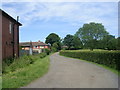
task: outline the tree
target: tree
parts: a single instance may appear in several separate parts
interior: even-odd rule
[[[115,39],[111,39],[108,44],[108,48],[107,46],[108,50],[116,50],[117,48],[117,39],[113,38]]]
[[[109,34],[105,29],[103,25],[100,23],[96,23],[92,22],[88,24],[84,24],[82,28],[81,28],[76,32],[75,36],[79,37],[82,41],[83,44],[92,50],[94,49],[97,44],[97,41],[103,39],[103,37]]]
[[[72,44],[73,42],[73,47],[76,49],[82,48],[83,46],[82,42],[81,42],[80,38],[79,38],[75,36],[73,38]]]
[[[54,44],[53,42],[52,48],[51,46],[52,52],[57,52],[59,47],[56,41]]]
[[[99,43],[101,48],[111,50],[115,50],[117,46],[117,39],[116,41],[115,36],[111,35],[108,35],[104,36],[102,40],[99,42],[101,43]]]
[[[65,37],[63,42],[64,44],[64,45],[68,46],[68,49],[77,49],[82,48],[82,43],[78,37],[68,34],[69,35],[65,35],[67,36]]]
[[[52,47],[53,43],[57,42],[60,43],[60,38],[57,34],[53,33],[49,34],[46,38],[46,39],[45,43],[50,44]]]
[[[117,40],[117,50],[120,50],[120,37],[118,37]]]
[[[64,45],[68,46],[68,50],[69,49],[73,46],[73,41],[72,43],[73,39],[73,35],[67,34],[69,35],[66,35],[65,39],[64,37],[64,42],[63,40]]]

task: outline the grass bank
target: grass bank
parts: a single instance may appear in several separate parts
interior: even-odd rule
[[[119,61],[118,56],[120,56],[120,51],[114,51],[100,50],[96,50],[92,51],[88,50],[63,50],[65,51],[60,51],[60,55],[72,58],[76,58],[80,60],[83,60],[87,62],[92,63],[107,69],[119,75],[120,75],[120,71],[118,71],[119,69],[119,63],[120,65]]]
[[[2,89],[2,76],[0,76],[0,90]]]
[[[4,74],[3,75],[2,80],[3,78],[2,84],[2,88],[19,88],[28,84],[32,81],[42,76],[46,73],[48,72],[50,62],[49,60],[49,56],[47,56],[43,58],[36,58],[37,60],[33,63],[23,68],[19,68],[12,72],[11,72]]]

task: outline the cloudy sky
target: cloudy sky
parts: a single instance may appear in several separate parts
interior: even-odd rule
[[[118,3],[116,2],[72,2],[74,1],[70,2],[14,2],[11,0],[10,1],[12,2],[2,2],[2,6],[1,8],[10,15],[15,18],[17,17],[15,16],[20,16],[20,21],[23,25],[20,28],[20,42],[33,40],[31,41],[36,41],[40,40],[44,42],[46,37],[51,33],[55,33],[59,35],[62,39],[63,38],[68,34],[70,34],[74,35],[79,28],[83,26],[84,23],[94,22],[101,23],[105,26],[106,30],[111,34],[117,37],[118,35]]]

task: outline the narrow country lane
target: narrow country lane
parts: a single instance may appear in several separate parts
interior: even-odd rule
[[[50,68],[48,73],[42,77],[34,81],[28,85],[22,88],[118,88],[118,76],[108,70],[105,69],[90,63],[89,63],[75,59],[69,58],[62,56],[61,56],[57,53],[56,53],[50,56],[50,64],[51,62]]]

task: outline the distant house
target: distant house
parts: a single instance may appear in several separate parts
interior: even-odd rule
[[[48,50],[49,46],[49,45],[44,43],[39,40],[38,42],[21,42],[20,45],[21,49],[24,50],[30,50],[30,47],[32,47],[33,52],[35,52],[39,53],[43,52],[43,49],[47,48]]]
[[[18,57],[19,55],[19,26],[23,25],[22,24],[18,22],[18,17],[17,19],[17,20],[16,20],[9,15],[7,13],[0,9],[0,24],[2,27],[2,28],[0,27],[0,31],[2,38],[1,36],[1,41],[2,45],[0,49],[1,49],[0,55],[2,56],[2,59],[11,58]]]
[[[61,47],[63,50],[66,49],[68,49],[68,46],[65,46],[65,45]]]

